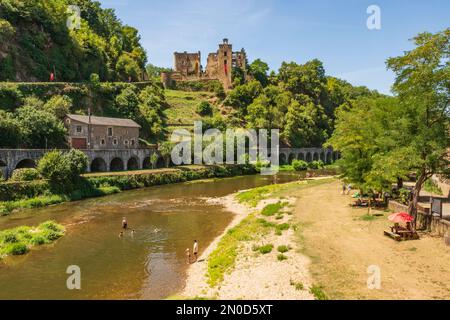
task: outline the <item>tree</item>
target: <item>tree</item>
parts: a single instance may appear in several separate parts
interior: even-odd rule
[[[115,99],[115,110],[120,117],[136,120],[138,120],[139,116],[139,99],[135,91],[136,88],[132,85],[131,85],[124,88],[121,92]]]
[[[52,151],[45,154],[38,163],[37,169],[41,176],[49,180],[53,187],[57,188],[57,190],[67,192],[71,191],[78,181],[81,174],[85,172],[88,166],[88,157],[81,151],[72,149],[68,152],[64,153],[60,151]]]
[[[439,173],[448,174],[448,166],[447,149],[449,145],[448,132],[449,122],[450,88],[450,28],[436,34],[422,33],[414,38],[416,48],[407,52],[402,56],[388,59],[387,66],[397,75],[393,88],[401,104],[401,117],[397,124],[396,132],[400,137],[387,158],[392,160],[392,155],[405,157],[408,161],[410,170],[414,171],[417,175],[417,181],[414,188],[413,197],[409,207],[409,213],[415,216],[417,212],[417,207],[419,195],[425,181],[434,174]]]
[[[73,105],[72,100],[70,97],[63,95],[64,96],[59,95],[55,95],[57,96],[54,96],[43,105],[43,110],[54,115],[55,116],[59,119],[64,119],[67,114],[69,114],[71,109]]]
[[[128,81],[130,76],[132,81],[137,81],[140,79],[140,74],[141,70],[137,62],[127,53],[123,53],[119,58],[116,65],[116,70],[120,79],[124,81]]]
[[[199,115],[206,116],[211,116],[213,112],[213,109],[209,102],[205,101],[203,101],[198,104],[196,111]]]
[[[326,140],[328,138],[324,123],[326,123],[327,119],[321,106],[316,106],[308,96],[302,95],[291,102],[287,110],[286,117],[286,123],[281,137],[293,147],[301,148],[310,147],[316,147],[322,145]]]
[[[224,102],[224,104],[234,107],[237,111],[239,116],[243,118],[247,113],[247,107],[252,103],[255,98],[259,96],[263,89],[261,85],[258,81],[251,81],[247,83],[236,87],[228,93],[228,95]]]
[[[154,169],[155,169],[157,165],[159,158],[158,154],[157,153],[153,153],[150,157],[150,162],[153,170]]]
[[[0,109],[0,148],[16,148],[20,145],[21,141],[21,133],[20,126],[18,122],[11,113],[8,113]]]
[[[168,168],[170,164],[171,158],[171,154],[174,147],[174,144],[168,141],[164,142],[158,147],[158,150],[163,158],[165,163],[165,167]]]
[[[36,109],[30,106],[25,106],[18,109],[16,113],[16,118],[19,125],[24,146],[28,148],[60,148],[65,146],[65,138],[66,130],[62,122],[59,120],[52,114],[45,111]]]
[[[249,71],[250,75],[254,77],[254,79],[261,83],[262,86],[265,87],[269,84],[268,75],[269,68],[268,64],[264,62],[260,59],[256,59],[256,60],[252,62],[249,66]]]

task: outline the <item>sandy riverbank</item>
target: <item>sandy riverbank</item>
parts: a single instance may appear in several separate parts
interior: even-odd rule
[[[208,285],[206,275],[209,255],[215,250],[222,237],[231,229],[239,224],[249,215],[253,213],[259,213],[267,204],[279,202],[279,199],[270,199],[261,201],[255,208],[251,208],[236,201],[234,194],[226,197],[208,200],[223,205],[225,209],[235,214],[234,219],[221,235],[214,240],[202,253],[198,262],[191,265],[188,270],[185,288],[180,295],[184,297],[205,297],[219,299],[240,299],[249,300],[254,299],[259,300],[268,299],[272,300],[281,299],[289,300],[314,299],[309,290],[311,283],[308,267],[310,262],[308,258],[298,252],[297,243],[292,229],[286,231],[281,235],[269,234],[262,239],[242,243],[236,260],[236,264],[231,273],[226,274],[223,282],[216,287],[212,288]],[[264,255],[255,253],[252,247],[256,245],[262,245],[272,243],[275,249],[269,254]],[[288,260],[278,261],[277,247],[282,245],[290,246],[291,250],[285,254]],[[291,219],[291,215],[285,214],[283,220],[277,220],[277,223],[285,223]],[[297,199],[288,199],[292,206]]]

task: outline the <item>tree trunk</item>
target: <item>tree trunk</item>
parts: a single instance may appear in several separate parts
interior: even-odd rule
[[[427,178],[427,176],[425,172],[421,172],[420,176],[419,176],[414,188],[413,193],[413,197],[409,204],[408,211],[408,212],[414,219],[412,226],[413,225],[414,229],[416,229],[417,225],[417,219],[418,203],[422,187]]]

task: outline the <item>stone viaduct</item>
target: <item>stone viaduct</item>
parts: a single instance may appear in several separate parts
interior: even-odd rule
[[[89,160],[88,172],[103,172],[146,169],[151,167],[150,160],[150,156],[157,151],[155,148],[148,148],[144,149],[125,149],[103,150],[82,150],[87,156]],[[0,149],[0,169],[4,177],[10,177],[15,169],[24,168],[32,168],[36,166],[37,161],[43,157],[43,155],[52,150],[36,149]]]
[[[332,149],[316,148],[301,148],[297,149],[293,148],[280,148],[279,155],[280,153],[280,164],[290,164],[294,160],[302,160],[307,162],[318,161],[320,160],[328,164],[334,162],[340,158],[340,154]]]
[[[103,172],[133,170],[147,169],[151,167],[150,160],[150,156],[154,153],[158,153],[156,148],[145,148],[140,149],[125,149],[103,150],[82,150],[87,156],[89,160],[88,172]],[[37,162],[43,155],[52,150],[38,149],[0,149],[0,171],[4,177],[9,178],[15,169],[24,168],[31,168],[35,167]],[[325,163],[331,163],[339,159],[340,154],[331,149],[313,148],[304,148],[298,149],[284,148],[280,148],[280,164],[289,164],[295,159],[309,162],[321,160]],[[160,156],[159,164],[163,161]]]

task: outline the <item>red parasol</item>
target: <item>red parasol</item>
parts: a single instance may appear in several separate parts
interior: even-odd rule
[[[401,213],[396,213],[389,216],[388,219],[393,222],[398,223],[402,223],[411,222],[415,219],[412,216],[405,212],[399,212]]]

